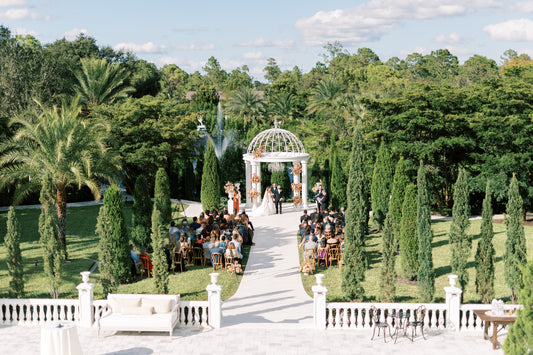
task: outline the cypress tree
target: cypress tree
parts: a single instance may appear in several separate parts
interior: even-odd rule
[[[152,260],[153,266],[153,276],[156,293],[161,294],[168,294],[168,282],[169,282],[166,257],[164,253],[164,240],[162,230],[162,223],[160,213],[154,205],[152,216],[152,232],[151,236],[153,252]]]
[[[426,170],[421,160],[418,171],[417,178],[418,197],[417,198],[417,228],[419,243],[419,262],[418,283],[421,302],[431,302],[433,298],[435,290],[435,272],[433,267],[432,252],[432,244],[433,235],[431,227],[431,218],[430,207],[426,177]]]
[[[10,297],[21,298],[24,296],[24,287],[23,268],[22,257],[20,247],[20,232],[18,222],[16,216],[15,209],[11,206],[8,213],[7,220],[7,230],[4,241],[7,251],[7,258],[8,276],[10,277],[9,286],[9,293]]]
[[[516,322],[510,326],[508,333],[503,346],[505,354],[529,354],[533,349],[533,260],[531,260],[523,267],[522,284],[522,289],[520,295],[520,303],[523,307],[523,309],[518,310]]]
[[[386,214],[388,211],[393,173],[393,168],[390,155],[383,141],[382,141],[377,154],[373,172],[371,188],[371,204],[373,220],[377,225],[379,229],[382,229]]]
[[[41,193],[41,212],[39,218],[39,226],[40,242],[43,253],[44,272],[48,280],[49,291],[52,298],[59,298],[59,287],[61,280],[61,274],[63,265],[65,258],[64,250],[59,240],[56,228],[57,224],[55,212],[51,204],[50,195],[45,191],[47,187],[43,186]]]
[[[101,206],[98,214],[95,233],[99,239],[98,254],[99,258],[99,262],[98,266],[100,274],[100,280],[103,290],[104,297],[106,297],[108,293],[114,293],[118,288],[119,284],[112,253],[113,247],[111,240],[111,230],[105,206]]]
[[[389,212],[391,213],[392,225],[394,236],[394,240],[395,250],[398,250],[399,246],[400,234],[402,215],[402,209],[405,193],[405,189],[409,182],[409,178],[407,175],[406,164],[402,156],[396,165],[391,191],[391,197],[389,207]]]
[[[385,220],[382,241],[382,254],[381,277],[380,289],[381,293],[381,302],[393,302],[395,295],[395,284],[397,275],[395,269],[395,258],[394,237],[392,227],[391,213],[388,213]]]
[[[132,262],[129,247],[129,239],[127,233],[123,211],[123,202],[122,195],[116,185],[111,185],[107,190],[104,196],[103,205],[105,206],[107,218],[110,230],[109,232],[110,236],[111,251],[112,259],[115,264],[115,276],[119,283],[127,282],[130,278],[131,274],[131,266]]]
[[[521,267],[526,263],[526,251],[524,229],[521,220],[523,213],[523,202],[519,192],[518,182],[514,173],[509,188],[508,197],[508,201],[506,210],[507,214],[506,223],[507,234],[506,249],[504,256],[505,264],[505,278],[509,287],[511,288],[511,301],[516,304],[517,294],[518,290],[522,287],[522,280]]]
[[[170,225],[172,217],[169,180],[166,172],[164,168],[159,168],[156,174],[155,182],[154,197],[154,204],[158,207],[156,207],[160,212],[161,216],[161,220],[164,225]]]
[[[346,212],[344,264],[345,265],[342,269],[342,287],[343,291],[350,300],[362,299],[364,294],[364,289],[362,283],[365,277],[365,271],[367,267],[367,260],[365,248],[365,242],[367,226],[367,202],[365,186],[364,163],[365,160],[363,142],[360,126],[355,128],[350,163],[350,172],[348,180],[347,193],[347,208]]]
[[[347,202],[346,191],[346,178],[342,166],[342,164],[338,156],[338,152],[336,146],[334,142],[332,142],[331,163],[331,177],[330,181],[331,185],[330,192],[331,200],[330,198],[331,205],[335,208],[346,207]]]
[[[493,244],[493,238],[494,234],[492,221],[493,217],[490,186],[490,182],[487,181],[485,197],[483,201],[481,231],[481,239],[478,245],[475,258],[476,268],[476,291],[481,298],[482,303],[490,303],[494,296],[494,258],[495,250]]]
[[[469,279],[466,265],[471,253],[472,241],[472,236],[466,232],[470,224],[469,219],[470,215],[469,196],[469,191],[466,170],[460,169],[456,183],[454,187],[454,203],[452,211],[452,221],[450,229],[449,238],[451,250],[451,260],[450,262],[453,273],[458,275],[458,281],[460,286],[464,291]]]
[[[212,142],[208,142],[206,152],[204,158],[204,162],[202,175],[201,192],[201,202],[204,210],[213,210],[219,207],[220,201],[220,183],[218,171],[218,162]]]
[[[136,180],[133,195],[134,200],[132,210],[132,239],[133,243],[138,249],[147,248],[150,243],[150,232],[152,204],[149,187],[146,179],[143,175],[139,175]]]
[[[275,183],[281,185],[282,190],[284,199],[289,197],[292,190],[290,184],[289,174],[288,173],[284,164],[284,169],[281,171],[274,171],[271,173],[271,177],[270,179],[271,183]],[[262,190],[263,192],[266,187],[272,185],[270,184],[266,184],[266,180],[265,182],[265,186]]]
[[[413,184],[408,184],[405,189],[405,195],[402,208],[402,214],[400,234],[400,262],[403,277],[408,280],[413,280],[417,276],[419,268],[419,243],[417,231],[417,197],[416,186]]]

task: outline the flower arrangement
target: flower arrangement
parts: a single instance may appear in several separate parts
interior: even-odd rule
[[[292,183],[291,186],[293,191],[298,192],[302,191],[302,184],[300,183]]]
[[[253,151],[253,158],[260,158],[265,151],[265,147],[264,146],[260,146],[260,147]]]
[[[253,183],[257,183],[256,184],[261,182],[261,180],[260,176],[256,175],[253,175],[251,179],[252,184]]]
[[[235,187],[234,186],[231,182],[227,182],[224,186],[225,193],[228,194],[233,193],[235,191]]]
[[[315,194],[320,188],[321,190],[322,185],[322,181],[321,180],[315,184],[312,189],[312,190]]]
[[[248,194],[252,199],[260,197],[259,196],[259,192],[255,191],[253,191],[253,190],[248,193]]]
[[[297,175],[301,173],[302,171],[302,165],[300,163],[296,163],[291,169],[291,171],[293,175]]]
[[[313,269],[311,265],[307,262],[306,262],[299,267],[299,271],[305,273],[303,274],[307,274],[312,273]]]
[[[295,206],[295,207],[299,205],[301,202],[302,201],[301,197],[297,196],[293,197],[293,202]]]

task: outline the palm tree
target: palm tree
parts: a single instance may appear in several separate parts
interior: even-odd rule
[[[295,104],[293,99],[294,95],[286,92],[282,92],[272,96],[269,101],[270,112],[273,114],[273,117],[277,117],[286,118],[292,119],[294,114],[295,108]]]
[[[310,95],[307,109],[310,114],[315,113],[326,113],[326,115],[330,115],[335,107],[337,98],[339,97],[343,90],[339,82],[332,76],[328,76],[319,82],[316,87],[312,90],[311,97]]]
[[[245,127],[254,121],[258,124],[261,119],[264,106],[262,98],[259,94],[252,89],[247,87],[241,87],[232,94],[228,102],[227,108],[229,112],[237,116],[243,117]]]
[[[19,116],[10,120],[10,126],[18,128],[12,138],[0,144],[0,189],[15,182],[16,186],[14,202],[18,203],[27,195],[42,188],[47,190],[57,207],[58,227],[59,238],[66,253],[66,213],[67,187],[76,184],[79,190],[83,185],[89,187],[96,201],[100,198],[100,187],[97,178],[109,178],[118,168],[117,160],[107,148],[105,143],[109,134],[109,126],[102,121],[96,119],[84,120],[79,117],[81,110],[77,96],[70,104],[63,102],[62,107],[45,108],[38,102],[40,111],[33,111],[29,117]]]
[[[135,91],[135,89],[125,84],[128,77],[129,73],[117,63],[109,63],[106,59],[84,58],[81,61],[81,71],[74,73],[77,79],[78,83],[74,85],[75,91],[81,96],[81,102],[89,107],[96,106],[103,104],[110,103],[116,99],[127,97],[129,93]]]

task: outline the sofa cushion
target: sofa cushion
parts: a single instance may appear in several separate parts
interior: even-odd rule
[[[147,298],[143,297],[142,300],[142,307],[153,307],[154,311],[155,314],[169,313],[172,309],[173,301],[172,299],[164,298],[159,299],[151,298]]]
[[[122,309],[124,308],[128,309],[129,308],[136,307],[140,308],[141,304],[141,298],[139,297],[123,297],[113,296],[110,300],[110,304],[111,308],[114,313],[123,313]]]
[[[153,307],[149,307],[143,306],[142,307],[138,306],[123,306],[122,305],[120,314],[129,315],[151,315],[155,312]]]

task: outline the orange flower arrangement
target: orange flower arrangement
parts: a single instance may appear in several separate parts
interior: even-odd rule
[[[292,183],[291,186],[293,190],[293,191],[298,192],[300,192],[302,189],[302,184],[300,183]]]
[[[253,175],[251,179],[251,182],[254,183],[260,183],[261,181],[261,180],[260,176],[256,175]]]
[[[253,158],[260,158],[265,151],[265,147],[263,146],[261,146],[254,151],[253,152]]]
[[[253,199],[259,197],[259,192],[253,191],[251,191],[248,193],[251,198]]]
[[[301,173],[302,171],[302,165],[298,163],[294,165],[291,169],[291,171],[293,175],[297,175]]]
[[[297,196],[296,196],[294,197],[293,198],[293,202],[295,206],[298,206],[301,202],[302,201],[301,197]]]
[[[231,182],[227,182],[224,187],[225,191],[226,194],[233,193],[234,191],[234,186]]]

